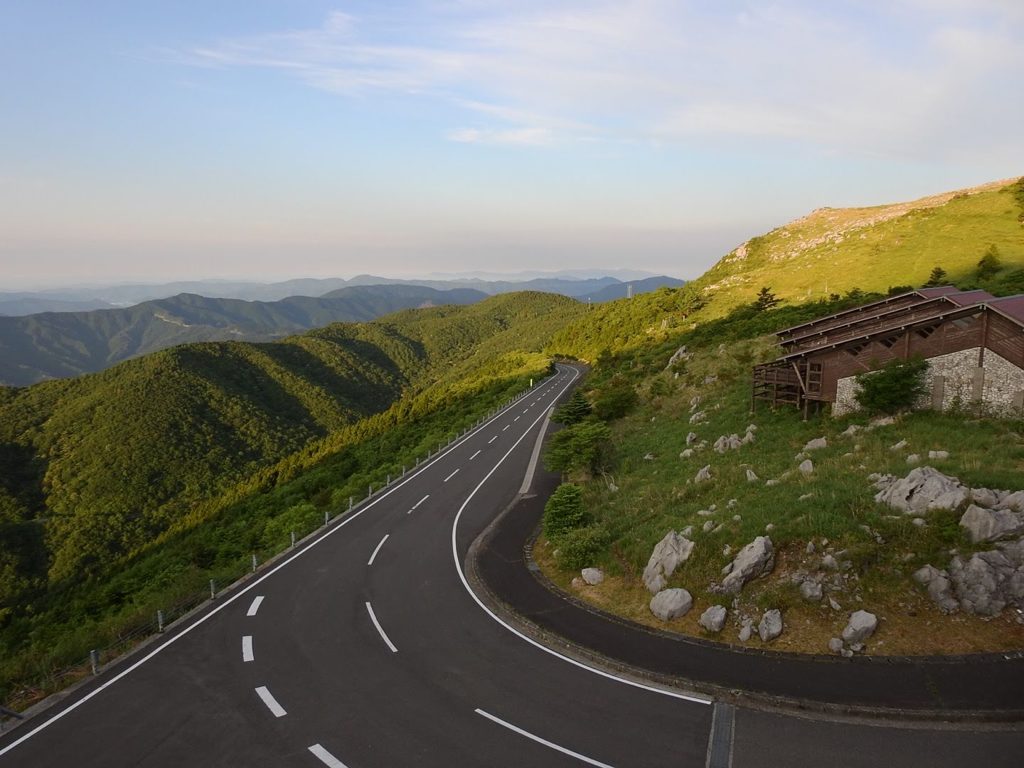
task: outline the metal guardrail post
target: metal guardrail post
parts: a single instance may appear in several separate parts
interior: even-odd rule
[[[354,500],[353,496],[349,496],[349,503],[348,508],[350,512],[353,508]]]
[[[90,661],[92,673],[94,676],[98,675],[99,663],[99,654],[98,650],[90,650]]]
[[[162,610],[157,610],[157,616],[158,632],[163,633],[165,624],[164,623],[164,614]]]
[[[329,522],[329,511],[325,509],[324,514],[324,525],[326,526]]]
[[[390,486],[391,482],[391,475],[389,472],[387,475],[386,486]]]
[[[215,583],[213,579],[210,579],[210,598],[211,600],[215,599],[216,595]]]
[[[291,534],[291,545],[293,548],[296,544],[296,535],[294,531],[292,531]]]
[[[257,569],[257,558],[255,553],[252,553],[251,560],[251,568],[253,573],[255,573]]]

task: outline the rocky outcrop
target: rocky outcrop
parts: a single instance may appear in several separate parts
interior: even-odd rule
[[[743,444],[741,440],[737,434],[732,434],[727,436],[723,435],[718,438],[713,445],[713,449],[718,453],[723,454],[729,450],[738,450]]]
[[[800,463],[798,467],[799,471],[805,475],[809,475],[813,473],[814,469],[813,462],[809,459],[805,459]]]
[[[710,470],[711,469],[710,465],[706,465],[699,470],[694,479],[694,482],[698,484],[709,481],[713,479]]]
[[[663,621],[668,621],[686,614],[691,608],[693,603],[691,595],[687,590],[679,588],[673,588],[660,591],[650,600],[650,610],[657,617]]]
[[[672,575],[677,567],[688,559],[694,547],[694,543],[675,531],[670,531],[664,538],[655,545],[643,574],[643,579],[646,587],[653,594],[663,590],[667,583],[668,578]]]
[[[718,633],[723,629],[727,616],[727,610],[724,606],[718,605],[714,605],[704,611],[698,621],[700,625],[709,632],[714,633]]]
[[[605,577],[604,576],[603,571],[597,568],[584,568],[581,572],[582,579],[587,584],[593,586],[597,585],[603,582]]]
[[[670,358],[666,367],[666,371],[670,369],[679,362],[684,362],[690,358],[686,345],[683,345],[676,350]]]
[[[896,478],[890,475],[876,476],[875,485],[879,490],[875,497],[876,502],[882,503],[908,514],[919,513],[937,509],[957,509],[970,498],[970,490],[962,485],[957,478],[948,476],[929,466],[912,469],[905,478]]]
[[[968,558],[954,555],[947,572],[928,565],[918,570],[913,576],[914,580],[927,587],[929,596],[944,612],[951,613],[959,608],[965,612],[985,616],[996,616],[1008,606],[1024,609],[1024,537],[1016,541],[999,543],[994,550],[974,553]]]
[[[971,504],[960,519],[959,525],[965,529],[973,543],[995,540],[1024,531],[1024,514],[1018,513],[1005,509],[990,510]]]
[[[806,443],[803,449],[804,452],[827,448],[828,445],[826,437],[821,437],[810,440]]]
[[[740,592],[745,584],[749,581],[771,572],[774,566],[774,551],[771,539],[766,536],[759,536],[741,549],[735,558],[725,569],[726,574],[720,585],[713,587],[715,591],[730,594],[736,594]]]

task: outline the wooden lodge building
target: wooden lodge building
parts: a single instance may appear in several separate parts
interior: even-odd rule
[[[930,392],[920,405],[941,409],[957,404],[981,403],[988,411],[1005,415],[1020,414],[1024,408],[1024,295],[997,298],[981,290],[963,291],[951,286],[915,290],[777,332],[782,355],[774,361],[754,367],[752,404],[793,404],[807,413],[829,403],[836,416],[857,409],[855,377],[891,360],[919,356],[928,360]]]

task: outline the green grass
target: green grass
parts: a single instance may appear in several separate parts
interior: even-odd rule
[[[762,337],[715,345],[718,336],[700,331],[662,346],[659,361],[644,362],[647,351],[615,360],[615,372],[599,367],[584,385],[594,395],[614,377],[632,373],[641,403],[630,415],[614,423],[608,477],[589,478],[582,472],[569,477],[584,487],[584,504],[607,541],[591,562],[627,584],[637,586],[653,547],[669,531],[691,527],[695,551],[668,584],[686,588],[694,595],[697,613],[723,599],[710,589],[737,550],[772,525],[770,535],[780,557],[774,575],[747,585],[740,602],[751,612],[777,606],[803,614],[811,611],[787,576],[793,569],[815,569],[821,554],[806,555],[808,541],[820,549],[823,538],[850,563],[857,584],[839,600],[848,606],[856,594],[888,608],[919,596],[908,575],[924,564],[946,567],[952,548],[964,552],[976,550],[961,533],[956,512],[934,512],[923,528],[874,501],[875,491],[867,475],[877,472],[904,476],[913,467],[905,462],[909,453],[921,454],[927,463],[971,486],[1017,490],[1024,487],[1024,423],[972,417],[964,414],[921,412],[902,415],[896,424],[849,437],[839,437],[849,424],[867,424],[864,414],[835,419],[822,415],[805,422],[794,409],[750,411],[750,372],[752,363],[775,356],[770,338]],[[631,587],[603,607],[635,618],[650,595]],[[711,447],[719,435],[744,434],[749,423],[757,426],[755,443],[719,455]],[[798,454],[810,439],[825,436],[829,447],[810,453],[816,471],[807,478],[797,471]],[[693,357],[674,371],[662,370],[675,342],[689,342]],[[680,457],[691,430],[708,446],[687,459]],[[691,426],[691,399],[698,395],[708,421]],[[785,640],[796,650],[824,651],[818,632],[809,648],[801,647],[796,633]],[[704,465],[710,465],[713,481],[696,485],[692,480]],[[949,460],[928,462],[928,450],[949,450]],[[889,449],[902,438],[910,444],[900,453]],[[747,482],[747,467],[759,476],[758,482]],[[1007,643],[1024,644],[1019,630]],[[714,520],[715,531],[702,531],[706,520]],[[717,505],[710,517],[697,513]],[[715,383],[702,384],[707,376],[717,376]],[[836,620],[827,610],[820,620]],[[777,485],[766,485],[768,478],[781,479]],[[609,478],[619,489],[609,490]]]
[[[748,241],[743,249],[730,253],[694,283],[713,302],[714,314],[720,316],[736,305],[751,301],[762,286],[769,286],[780,298],[793,302],[811,300],[858,289],[885,293],[890,286],[923,284],[934,266],[944,267],[952,283],[973,280],[978,262],[992,244],[997,247],[1005,270],[1024,266],[1024,226],[1020,219],[1024,206],[1018,198],[1016,184],[990,184],[965,193],[951,193],[911,203],[853,209],[820,209],[803,218]]]

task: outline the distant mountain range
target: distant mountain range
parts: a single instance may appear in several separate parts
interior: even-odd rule
[[[591,279],[538,278],[520,283],[477,280],[403,282],[371,276],[359,276],[352,279],[296,280],[276,284],[178,283],[161,286],[123,286],[106,289],[102,296],[42,300],[27,294],[0,304],[12,316],[0,317],[0,385],[23,386],[46,380],[99,371],[123,360],[188,342],[232,340],[262,342],[339,322],[367,321],[402,309],[445,304],[471,304],[493,295],[522,291],[556,293],[583,301],[602,302],[625,297],[632,285],[634,296],[665,286],[681,286],[682,281],[662,276],[626,283],[610,277]],[[9,307],[58,306],[120,300],[134,292],[154,292],[182,287],[216,289],[251,295],[305,290],[318,296],[291,295],[273,300],[208,297],[190,291],[129,306],[88,311],[49,311],[18,316]]]
[[[319,298],[296,296],[273,302],[245,301],[186,294],[142,303],[128,308],[59,313],[51,312],[20,317],[0,317],[0,383],[17,386],[102,370],[118,362],[182,343],[202,341],[268,341],[337,322],[367,321],[402,309],[450,304],[473,304],[487,297],[484,293],[469,289],[439,290],[418,286],[349,286]]]
[[[347,287],[377,285],[410,285],[432,288],[436,290],[471,289],[490,295],[526,290],[556,293],[584,300],[602,301],[594,296],[605,288],[628,284],[616,277],[608,276],[581,278],[556,275],[535,277],[531,279],[486,279],[482,277],[431,279],[400,279],[366,275],[350,278],[300,279],[271,283],[220,281],[195,281],[154,284],[99,286],[87,286],[32,292],[0,292],[0,315],[19,316],[44,312],[65,312],[128,306],[187,293],[213,298],[229,298],[253,301],[276,301],[295,296],[321,297]],[[683,282],[667,276],[649,276],[632,282],[637,285],[644,284],[651,290],[662,285],[676,286]]]

